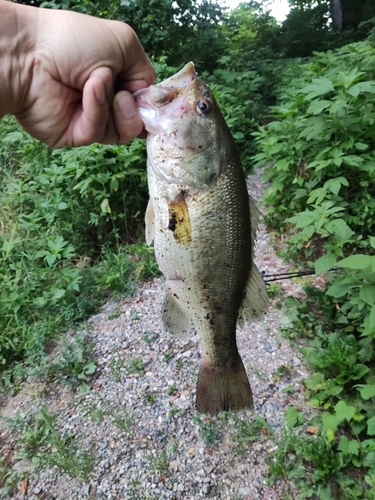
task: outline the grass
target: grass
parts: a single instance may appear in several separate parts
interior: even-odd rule
[[[31,411],[24,415],[17,414],[12,418],[8,418],[4,419],[11,431],[19,436],[15,449],[13,460],[29,459],[34,467],[49,467],[56,466],[64,472],[83,481],[86,480],[95,461],[95,457],[91,452],[83,451],[79,443],[74,435],[63,433],[58,430],[57,415],[49,413],[45,406],[40,406],[35,411]],[[3,492],[11,487],[17,474],[9,468],[6,472],[6,479]],[[6,467],[3,459],[2,468]]]

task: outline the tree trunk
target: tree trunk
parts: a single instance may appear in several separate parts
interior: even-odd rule
[[[330,0],[330,12],[332,21],[333,29],[337,31],[342,31],[342,22],[343,18],[342,13],[342,9],[341,0]]]

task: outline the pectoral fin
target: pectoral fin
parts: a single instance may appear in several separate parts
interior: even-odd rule
[[[180,335],[186,335],[189,333],[191,320],[186,313],[179,303],[177,297],[168,289],[165,294],[164,300],[162,308],[162,319],[165,330],[170,333]]]
[[[145,226],[146,224],[145,233],[146,241],[147,245],[151,245],[152,241],[154,240],[155,232],[155,214],[153,205],[151,199],[149,199],[149,200],[146,211],[145,218]]]

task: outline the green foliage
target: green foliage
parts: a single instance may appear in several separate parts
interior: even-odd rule
[[[202,436],[203,442],[207,445],[212,445],[220,443],[221,439],[221,431],[220,427],[216,421],[211,419],[207,418],[202,419],[201,415],[196,414],[192,418],[193,422],[198,426],[199,431],[201,438]]]
[[[96,144],[86,148],[66,149],[52,151],[23,132],[10,118],[2,119],[0,127],[0,282],[0,366],[4,369],[16,361],[27,358],[32,365],[43,355],[45,342],[68,325],[85,318],[106,298],[109,292],[123,293],[131,289],[133,279],[139,279],[156,275],[157,269],[151,250],[139,242],[132,254],[127,244],[137,238],[138,228],[143,228],[142,214],[146,205],[147,198],[144,143],[136,140],[129,146],[100,146]]]
[[[60,433],[57,427],[57,415],[51,415],[45,407],[40,407],[33,413],[29,413],[24,416],[18,414],[11,419],[5,419],[12,430],[20,434],[20,438],[16,447],[14,459],[30,459],[36,467],[42,466],[47,467],[56,466],[66,473],[78,478],[82,480],[86,480],[95,460],[93,455],[80,449],[74,436]]]
[[[71,341],[63,339],[57,353],[51,361],[49,357],[43,358],[39,364],[30,370],[30,375],[44,378],[48,380],[57,380],[71,389],[78,387],[80,393],[87,393],[90,389],[87,383],[89,377],[95,373],[97,367],[95,358],[92,352],[93,345],[90,342],[86,331],[75,335]]]
[[[372,81],[374,75],[375,50],[367,42],[348,46],[336,51],[316,55],[309,63],[299,67],[299,75],[290,81],[280,96],[281,104],[271,109],[277,119],[255,134],[261,152],[256,155],[258,165],[268,162],[269,166],[264,177],[272,183],[266,192],[265,199],[268,206],[266,219],[271,226],[278,226],[281,217],[298,229],[303,229],[289,239],[294,252],[300,258],[302,251],[308,257],[318,257],[322,242],[330,253],[343,257],[346,247],[355,245],[368,248],[367,239],[375,230],[374,174],[374,137],[372,128],[375,112],[375,86]],[[319,244],[311,245],[311,240]]]
[[[374,139],[373,128],[375,121],[375,50],[369,42],[362,42],[314,56],[307,64],[290,66],[282,73],[285,83],[280,91],[279,104],[271,109],[275,120],[255,134],[260,152],[255,156],[259,165],[267,164],[265,178],[271,183],[265,194],[268,222],[276,231],[285,233],[285,255],[299,263],[304,259],[319,273],[324,273],[337,266],[337,272],[327,275],[324,290],[310,286],[305,287],[306,296],[302,299],[286,298],[286,313],[282,321],[284,334],[294,341],[303,338],[302,353],[313,372],[304,382],[307,397],[318,414],[308,422],[299,409],[290,407],[285,414],[285,431],[270,469],[272,479],[282,476],[295,483],[299,494],[297,498],[342,499],[374,499],[373,483],[375,462],[375,380],[373,372],[375,364],[375,242]]]
[[[367,266],[366,273],[362,270],[347,272],[331,281],[323,291],[313,287],[306,287],[306,300],[288,299],[288,321],[284,321],[284,335],[307,338],[307,346],[301,350],[314,373],[304,380],[306,395],[310,400],[310,404],[322,411],[311,421],[304,424],[303,415],[291,406],[285,414],[286,430],[277,460],[271,467],[272,478],[282,475],[289,478],[300,477],[302,483],[296,482],[302,488],[299,498],[307,498],[314,492],[318,498],[336,498],[333,493],[339,488],[344,493],[337,498],[372,499],[371,478],[374,473],[375,423],[375,379],[373,372],[375,353],[375,326],[371,327],[369,322],[375,295],[368,295],[368,279],[373,280],[375,268],[371,271]],[[359,259],[349,257],[341,262],[346,266],[358,265]],[[308,438],[300,433],[308,428],[316,436]],[[320,458],[311,455],[315,445]],[[291,430],[299,426],[297,436]],[[361,474],[353,473],[356,468]],[[375,265],[374,257],[370,257]],[[328,478],[329,486],[325,485]],[[290,460],[291,452],[294,458]]]
[[[129,360],[129,361],[126,365],[126,370],[128,374],[136,374],[141,377],[144,375],[144,366],[143,361],[139,358],[133,358]]]

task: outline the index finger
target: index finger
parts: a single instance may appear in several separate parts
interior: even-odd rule
[[[123,65],[117,75],[117,90],[125,90],[133,92],[142,88],[146,88],[154,83],[156,78],[156,73],[139,40],[135,32],[129,25],[120,22],[112,21],[121,25],[121,40],[118,40],[122,54]]]

